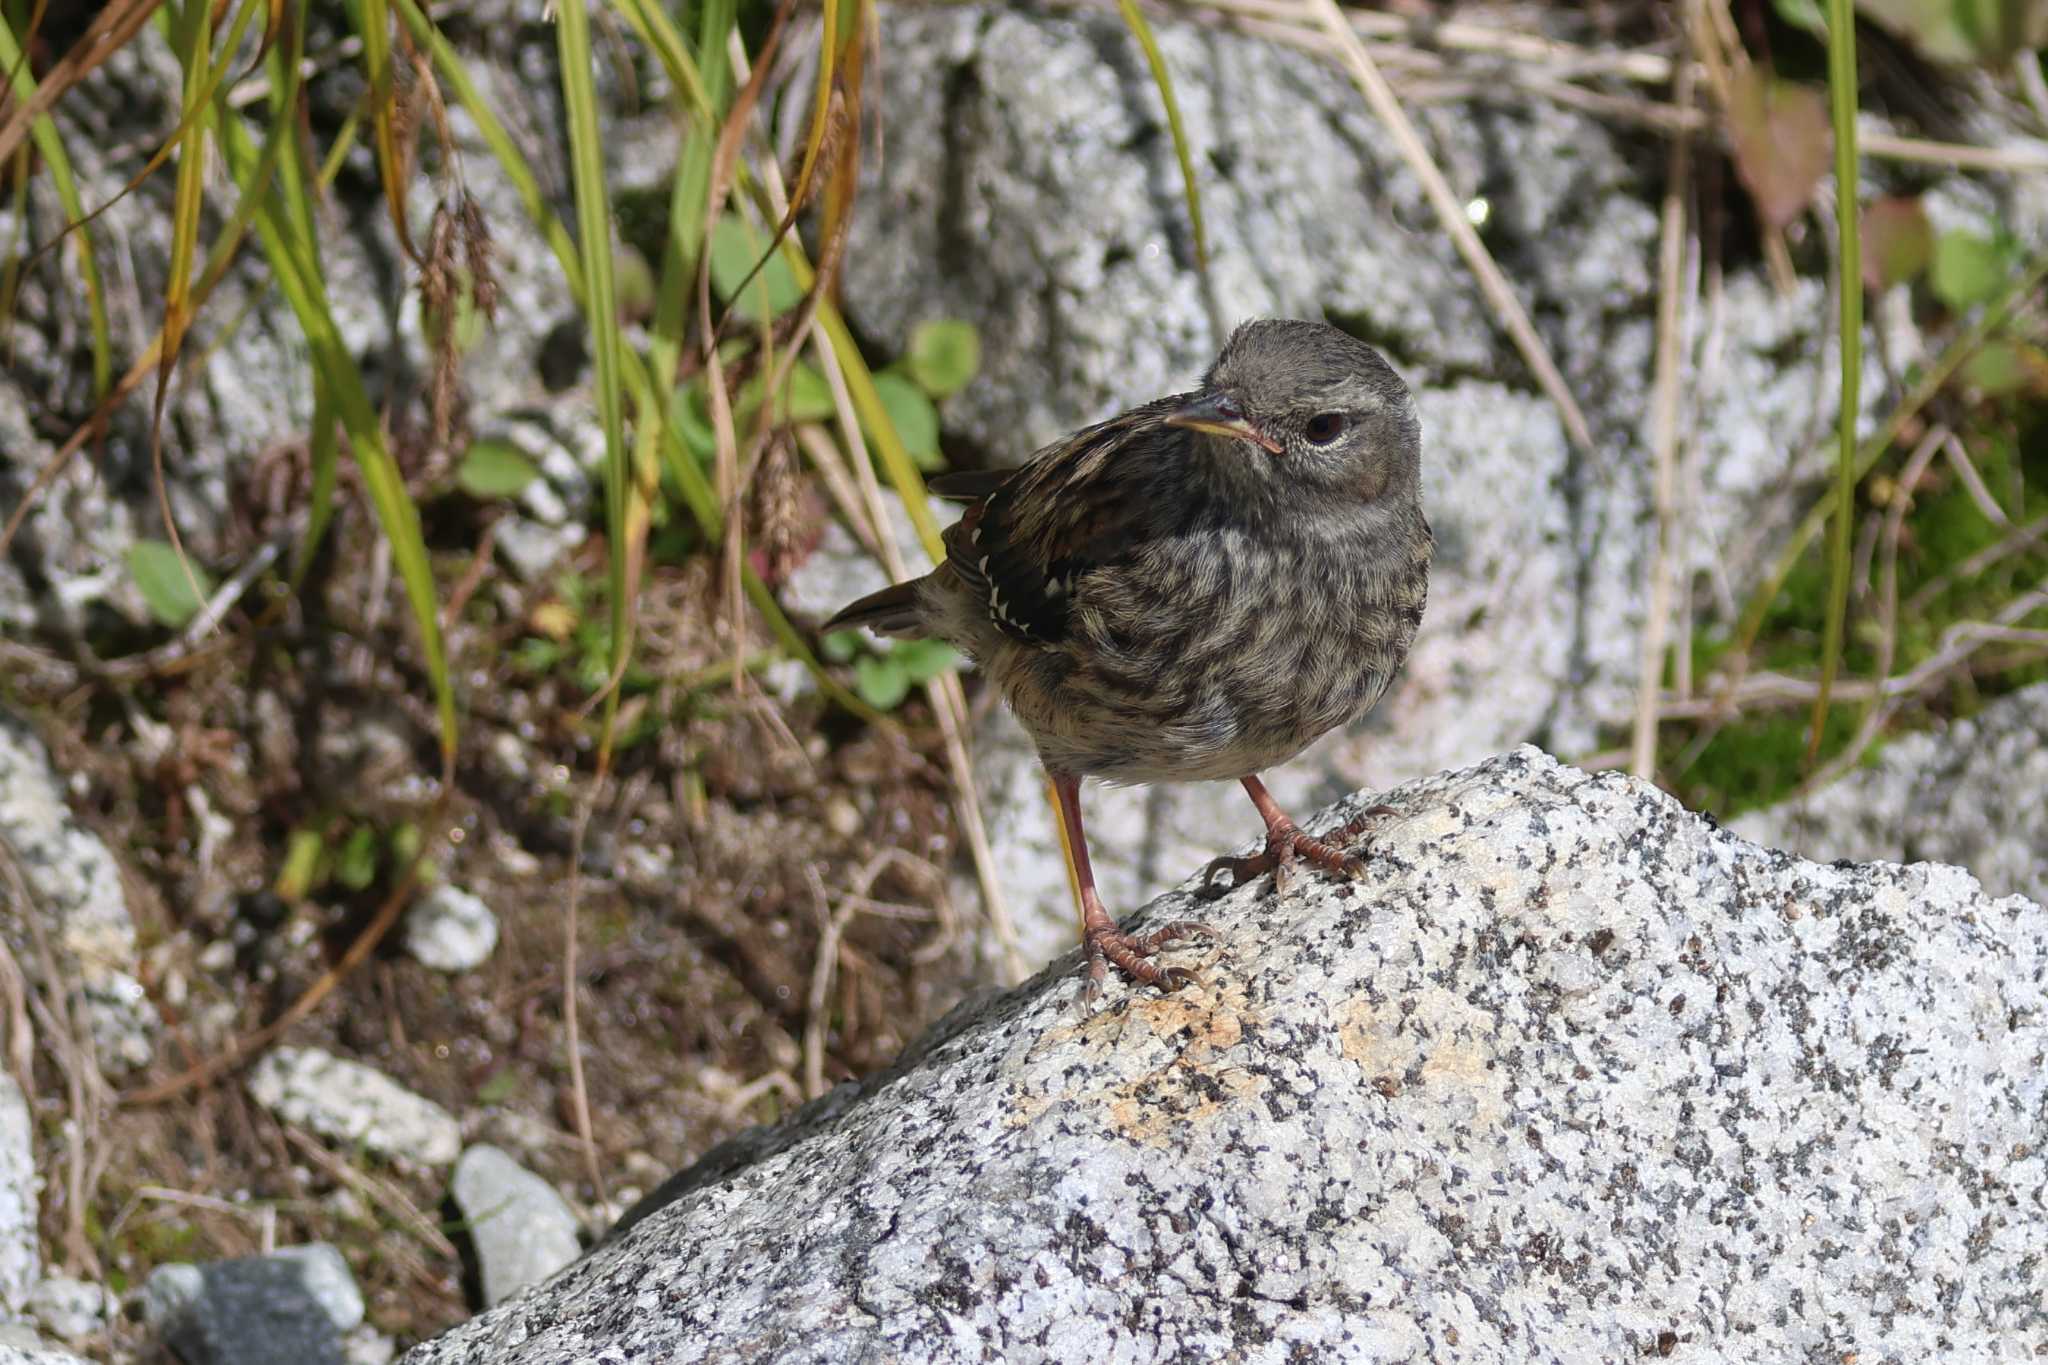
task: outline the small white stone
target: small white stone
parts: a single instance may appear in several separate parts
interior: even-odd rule
[[[279,1048],[264,1056],[253,1069],[248,1084],[254,1099],[283,1120],[303,1125],[341,1144],[359,1144],[384,1158],[445,1166],[460,1152],[460,1128],[454,1117],[435,1103],[413,1093],[375,1069],[315,1049]]]
[[[451,1192],[464,1217],[479,1263],[485,1306],[492,1307],[560,1269],[581,1255],[577,1217],[553,1186],[527,1170],[499,1148],[480,1144],[465,1150],[452,1175]]]
[[[413,905],[405,920],[405,948],[421,963],[437,970],[453,973],[472,970],[487,960],[497,944],[499,932],[497,918],[479,897],[461,888],[446,884],[434,888]]]
[[[92,1282],[65,1276],[52,1276],[43,1280],[30,1295],[29,1311],[48,1333],[62,1340],[71,1341],[90,1335],[103,1327],[117,1306],[103,1287]]]
[[[863,825],[861,814],[851,801],[842,796],[836,796],[827,803],[824,813],[826,823],[833,833],[843,838],[849,838],[860,832]]]

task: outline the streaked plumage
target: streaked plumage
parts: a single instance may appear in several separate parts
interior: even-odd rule
[[[1243,780],[1268,822],[1270,859],[1281,866],[1297,852],[1329,867],[1352,866],[1347,856],[1299,834],[1264,794],[1255,774],[1291,758],[1323,733],[1353,720],[1377,702],[1406,655],[1423,613],[1432,540],[1420,503],[1420,431],[1407,387],[1370,347],[1323,323],[1262,320],[1237,329],[1198,390],[1148,403],[1045,448],[1016,471],[977,472],[934,480],[933,491],[970,503],[946,537],[947,560],[930,574],[854,603],[827,624],[944,638],[968,653],[996,683],[1035,741],[1078,836],[1077,781]],[[1148,982],[1170,977],[1144,958],[1159,945],[1119,934],[1100,911],[1078,837],[1091,972],[1099,978],[1103,956]]]

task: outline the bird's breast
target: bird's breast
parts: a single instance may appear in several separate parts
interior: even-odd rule
[[[1285,761],[1322,734],[1357,717],[1377,700],[1405,656],[1420,619],[1427,560],[1373,535],[1336,533],[1264,536],[1229,528],[1147,544],[1125,561],[1096,571],[1074,586],[1071,638],[1032,668],[1017,670],[1006,692],[1048,756],[1074,770],[1129,781],[1237,777]]]

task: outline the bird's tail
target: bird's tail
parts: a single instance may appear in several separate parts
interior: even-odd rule
[[[919,579],[896,584],[864,597],[841,609],[822,626],[825,631],[866,627],[886,636],[899,637],[924,635],[926,631],[917,609],[917,591]]]

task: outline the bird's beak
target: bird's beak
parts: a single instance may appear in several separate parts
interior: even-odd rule
[[[1283,447],[1252,424],[1232,398],[1223,394],[1208,394],[1199,397],[1177,409],[1164,420],[1167,425],[1250,442],[1276,455],[1283,453]]]

